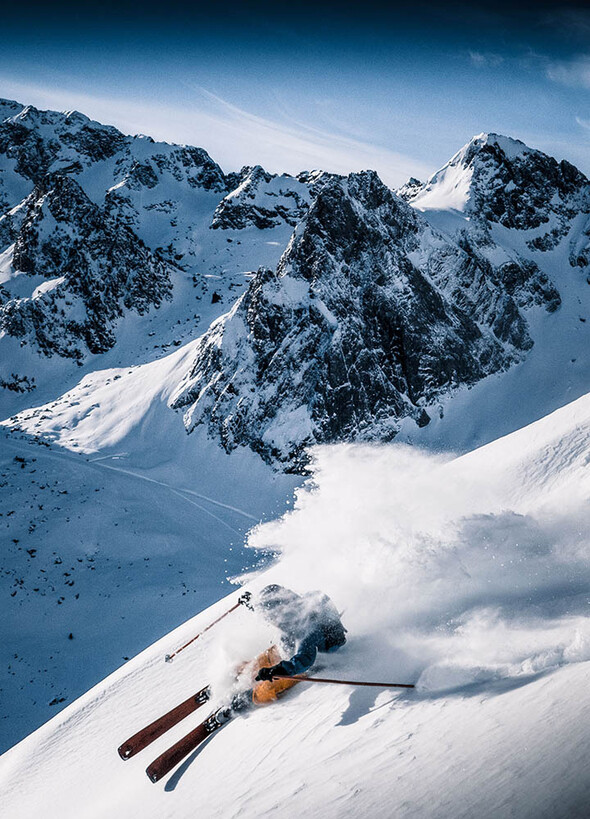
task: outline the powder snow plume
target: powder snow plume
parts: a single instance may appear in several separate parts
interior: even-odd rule
[[[518,683],[565,663],[590,659],[590,629],[587,614],[590,571],[588,564],[590,509],[586,499],[587,479],[581,481],[589,427],[573,425],[572,446],[561,451],[550,442],[567,438],[554,420],[571,426],[571,408],[556,412],[545,426],[537,424],[462,458],[442,458],[404,445],[319,447],[314,451],[313,475],[297,495],[294,510],[277,521],[261,525],[250,534],[250,547],[277,552],[277,562],[264,576],[264,582],[278,582],[301,592],[316,588],[328,592],[341,612],[350,636],[347,648],[327,660],[325,666],[347,677],[418,682],[419,690],[432,692],[506,678]],[[552,476],[552,494],[541,490],[536,475],[540,462]]]

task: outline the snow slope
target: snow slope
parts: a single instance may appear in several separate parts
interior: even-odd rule
[[[2,757],[0,765],[4,809],[10,817],[29,817],[50,806],[52,815],[98,817],[113,813],[140,813],[146,817],[209,817],[312,816],[531,817],[583,817],[590,797],[585,750],[588,746],[590,643],[588,596],[590,399],[587,395],[538,422],[461,458],[440,457],[399,445],[321,447],[315,453],[313,478],[298,493],[294,511],[251,532],[250,545],[280,555],[272,568],[246,579],[251,589],[272,579],[302,590],[319,586],[332,595],[349,630],[349,645],[322,664],[330,676],[418,682],[414,693],[301,684],[278,704],[234,720],[159,785],[152,785],[143,772],[148,762],[197,723],[197,714],[125,764],[115,753],[121,741],[161,712],[212,680],[218,703],[229,696],[233,663],[265,647],[275,635],[243,608],[168,665],[162,657],[226,609],[238,593],[215,604],[136,657]]]
[[[298,480],[272,471],[257,456],[245,450],[229,456],[202,435],[187,437],[180,416],[171,413],[165,401],[191,348],[190,344],[163,358],[141,366],[109,369],[89,374],[77,386],[44,409],[29,411],[31,434],[0,428],[0,477],[3,499],[0,515],[3,555],[0,589],[4,602],[0,634],[0,749],[4,751],[151,642],[220,598],[227,578],[251,564],[253,556],[242,549],[245,533],[253,524],[284,509]]]

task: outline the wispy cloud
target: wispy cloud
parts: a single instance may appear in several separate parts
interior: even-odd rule
[[[483,52],[470,50],[468,53],[472,64],[478,68],[491,67],[495,67],[504,62],[504,57],[499,54],[491,52]]]
[[[575,118],[578,125],[579,125],[584,129],[588,131],[590,131],[590,119],[586,119],[576,116]]]
[[[547,66],[546,73],[548,78],[556,82],[570,86],[577,86],[590,89],[590,55],[586,54],[582,54],[577,56],[570,60],[565,61],[554,61]]]
[[[100,121],[114,125],[126,133],[145,133],[159,140],[187,143],[203,147],[227,170],[237,169],[245,164],[260,164],[270,171],[296,173],[301,170],[319,168],[340,174],[370,168],[376,170],[387,184],[395,188],[412,176],[425,179],[436,169],[409,156],[346,134],[335,132],[302,122],[274,120],[256,115],[234,105],[202,88],[185,83],[194,94],[194,105],[177,105],[150,103],[62,91],[0,78],[3,94],[37,106],[61,110],[75,108]]]

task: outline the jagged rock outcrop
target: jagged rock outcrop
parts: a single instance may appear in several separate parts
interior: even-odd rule
[[[133,310],[141,314],[170,296],[171,284],[166,266],[155,258],[136,235],[89,199],[74,179],[59,173],[45,176],[24,203],[22,218],[14,243],[13,264],[16,270],[34,276],[42,276],[47,280],[38,285],[31,298],[8,299],[0,308],[0,328],[10,334],[34,343],[46,355],[56,354],[81,360],[86,349],[92,353],[103,353],[116,342],[115,323],[125,310]]]
[[[570,266],[586,268],[590,259],[588,235],[580,227],[580,215],[590,214],[590,184],[585,176],[567,161],[561,162],[516,140],[495,134],[481,134],[470,141],[439,171],[421,186],[409,183],[400,190],[408,201],[436,227],[445,231],[491,269],[496,277],[502,280],[520,307],[541,304],[551,311],[560,306],[559,282],[550,280],[543,270],[546,253],[553,251],[566,242]]]
[[[212,229],[242,229],[253,226],[260,229],[271,228],[284,222],[294,228],[307,212],[311,200],[320,183],[328,179],[329,175],[321,172],[307,173],[293,177],[287,174],[279,175],[267,173],[261,166],[243,167],[240,173],[228,176],[228,184],[235,184],[235,188],[223,198],[216,209],[211,225]]]
[[[429,421],[422,406],[443,392],[511,365],[531,344],[524,319],[502,282],[486,282],[486,273],[470,255],[432,229],[412,209],[385,187],[373,171],[331,181],[321,189],[275,271],[261,270],[229,314],[216,322],[200,341],[191,370],[172,398],[172,406],[184,409],[187,430],[204,423],[228,450],[246,443],[268,460],[300,468],[305,458],[304,449],[312,443],[341,440],[386,440],[395,436],[400,418],[412,416],[420,425]],[[470,301],[470,287],[473,294],[486,288],[490,295],[484,306]]]

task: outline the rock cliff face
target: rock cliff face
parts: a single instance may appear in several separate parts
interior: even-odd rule
[[[478,266],[477,260],[428,226],[409,206],[387,189],[372,171],[334,180],[324,186],[296,231],[275,272],[261,269],[231,313],[212,326],[199,345],[191,371],[174,396],[173,406],[184,409],[188,431],[203,422],[227,449],[246,443],[267,459],[300,466],[305,447],[312,443],[339,440],[387,440],[395,435],[400,418],[412,416],[419,425],[429,421],[421,405],[460,384],[469,384],[516,361],[531,344],[523,316],[501,281],[486,282],[487,270]],[[486,289],[487,303],[478,305],[471,299]]]
[[[0,310],[0,327],[9,334],[33,343],[46,355],[56,354],[82,360],[85,347],[93,354],[105,352],[116,342],[115,323],[125,310],[134,310],[141,314],[170,296],[170,283],[165,266],[154,257],[133,232],[92,202],[72,178],[58,174],[44,176],[20,208],[20,225],[15,231],[13,265],[18,272],[44,278],[29,298],[8,299]]]
[[[464,246],[468,246],[491,266],[497,276],[503,279],[519,304],[546,303],[548,309],[556,309],[561,301],[558,291],[543,272],[544,253],[552,250],[569,237],[571,244],[569,259],[572,266],[586,267],[590,258],[588,237],[580,236],[575,222],[590,212],[590,184],[585,176],[567,161],[561,162],[516,140],[495,134],[481,134],[470,141],[439,171],[422,185],[412,179],[398,192],[436,226],[444,227]],[[454,222],[447,217],[449,213],[460,215]]]

